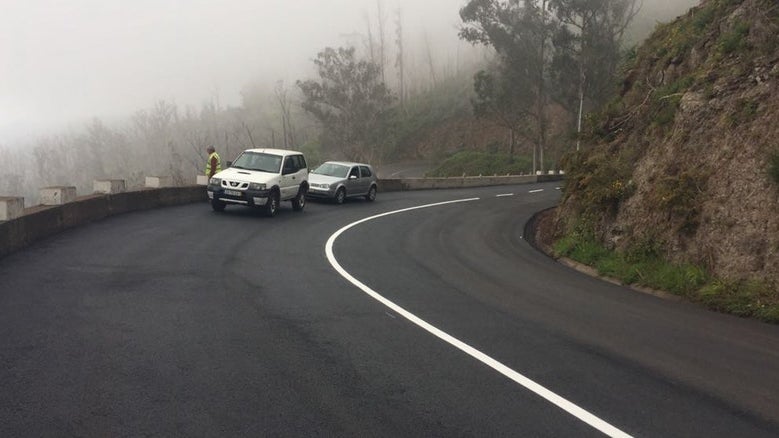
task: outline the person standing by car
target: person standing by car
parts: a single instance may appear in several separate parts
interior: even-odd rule
[[[213,175],[221,171],[221,161],[220,157],[216,152],[214,146],[208,146],[207,149],[208,156],[206,166],[205,173],[209,180],[213,177]]]

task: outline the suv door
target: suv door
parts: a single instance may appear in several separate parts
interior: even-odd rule
[[[280,181],[281,200],[287,200],[293,198],[297,193],[299,184],[298,177],[298,173],[300,170],[294,156],[286,156],[282,165],[282,169]]]
[[[308,174],[307,164],[303,155],[290,155],[285,158],[282,168],[281,185],[282,199],[292,199],[297,195],[301,184],[307,180]]]

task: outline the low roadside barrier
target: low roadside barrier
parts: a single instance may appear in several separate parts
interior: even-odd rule
[[[94,194],[76,197],[76,187],[69,186],[40,188],[41,205],[25,207],[23,197],[0,196],[0,257],[4,256],[64,230],[123,213],[168,206],[207,201],[204,177],[196,179],[198,185],[171,187],[172,178],[164,176],[146,177],[146,188],[127,192],[124,180],[94,180]],[[559,174],[540,174],[536,175],[456,177],[452,178],[415,178],[379,179],[379,192],[462,188],[524,184],[560,180],[564,176]]]

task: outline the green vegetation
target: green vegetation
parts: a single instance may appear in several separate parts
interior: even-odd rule
[[[771,180],[779,186],[779,148],[770,153],[768,163],[768,173]]]
[[[466,74],[447,78],[429,91],[415,95],[408,99],[402,107],[398,104],[385,114],[375,135],[374,142],[380,146],[383,159],[392,160],[415,155],[414,151],[408,150],[409,147],[418,144],[427,135],[435,129],[440,127],[450,120],[471,117],[472,78]]]
[[[775,56],[761,45],[767,39],[774,49],[779,43],[768,31],[779,25],[779,11],[774,0],[765,0],[762,5],[770,15],[755,21],[749,12],[740,20],[732,13],[743,0],[708,0],[674,22],[659,26],[651,39],[626,60],[620,95],[588,118],[588,129],[582,137],[589,144],[580,152],[570,153],[562,159],[567,179],[555,231],[560,237],[553,246],[555,255],[568,257],[597,269],[600,274],[627,284],[667,291],[719,311],[779,323],[779,284],[774,277],[756,277],[716,278],[699,252],[686,250],[698,243],[689,236],[699,233],[707,187],[715,171],[703,161],[690,159],[687,153],[694,151],[697,134],[687,126],[674,124],[684,94],[692,90],[707,99],[722,98],[728,109],[714,116],[717,128],[728,132],[736,127],[763,125],[764,112],[773,108],[763,99],[736,96],[722,84],[746,80],[755,68],[757,55]],[[675,159],[641,163],[642,186],[637,189],[632,181],[636,164],[647,151],[656,158],[658,143],[669,147],[686,146]],[[774,146],[765,152],[766,174],[779,190],[779,147]],[[635,192],[641,196],[624,208]],[[721,266],[720,261],[712,262],[712,270]],[[685,259],[686,253],[697,254]]]
[[[695,80],[693,76],[685,76],[664,87],[659,89],[653,93],[654,101],[654,110],[652,122],[655,126],[662,127],[669,125],[674,121],[676,112],[678,108],[684,93],[693,86]]]
[[[606,249],[591,232],[582,231],[580,227],[572,233],[556,242],[552,249],[557,257],[567,257],[584,264],[595,267],[600,275],[616,279],[624,284],[641,286],[666,291],[705,305],[710,309],[746,317],[754,317],[767,322],[779,323],[779,300],[775,291],[767,283],[756,281],[729,281],[712,278],[703,268],[690,264],[676,264],[663,260],[656,248],[657,244],[649,237],[623,252]]]
[[[699,195],[703,192],[708,176],[696,170],[688,170],[678,175],[666,177],[656,183],[653,192],[649,198],[652,203],[662,210],[667,211],[669,218],[674,218],[678,224],[677,231],[687,234],[693,234],[699,225],[700,204]]]
[[[742,21],[737,21],[734,26],[733,29],[721,36],[718,42],[718,49],[720,53],[726,55],[735,52],[740,51],[746,47],[746,38],[749,33],[749,23]]]
[[[738,102],[735,111],[727,116],[727,121],[731,128],[737,127],[745,123],[750,122],[756,117],[759,106],[759,102],[743,99]]]
[[[635,159],[632,151],[625,149],[614,154],[610,151],[600,151],[594,150],[589,153],[574,153],[566,156],[563,165],[567,175],[567,180],[565,196],[569,196],[575,191],[584,214],[614,214],[621,203],[631,197],[635,190],[635,186],[631,179],[632,175],[632,165]]]
[[[530,172],[532,167],[532,158],[525,156],[515,156],[512,161],[508,154],[482,152],[476,151],[461,151],[446,160],[437,168],[427,174],[427,176],[434,177],[455,177],[464,175],[468,176],[489,175],[505,175],[509,174],[516,175]]]
[[[727,281],[717,280],[710,282],[699,290],[698,296],[699,300],[711,308],[720,311],[746,317],[752,317],[771,322],[779,322],[779,304],[776,300],[776,295],[766,283],[752,280]]]

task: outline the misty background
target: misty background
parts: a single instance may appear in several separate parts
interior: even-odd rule
[[[463,107],[468,105],[473,74],[489,61],[492,49],[463,41],[457,34],[463,23],[458,13],[467,0],[262,0],[258,1],[90,0],[0,0],[0,150],[6,164],[0,175],[0,196],[25,196],[27,206],[37,202],[38,188],[53,185],[76,185],[80,194],[90,193],[93,178],[126,178],[130,187],[141,186],[145,175],[172,175],[178,184],[191,184],[203,166],[207,144],[215,144],[225,162],[247,147],[287,147],[305,150],[312,161],[327,159],[317,147],[319,131],[316,121],[301,108],[298,81],[316,78],[315,57],[326,47],[355,47],[359,56],[381,63],[387,88],[410,99],[449,86]],[[699,2],[692,0],[646,0],[629,33],[629,44],[638,44],[660,22],[667,22]],[[397,144],[372,158],[377,162],[397,158]]]

